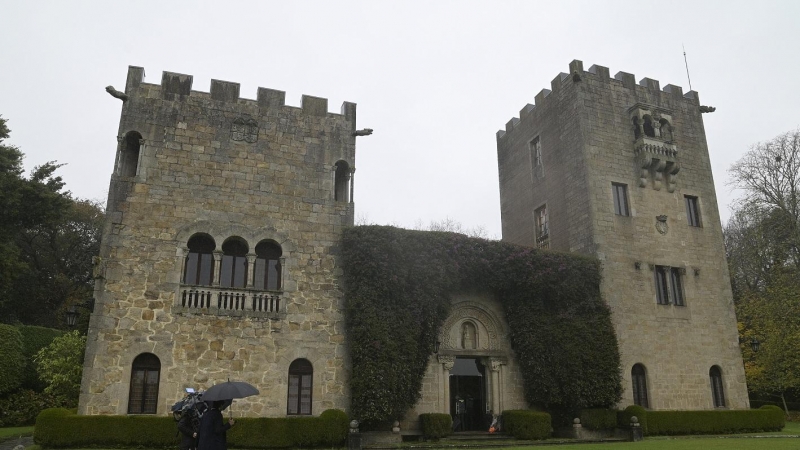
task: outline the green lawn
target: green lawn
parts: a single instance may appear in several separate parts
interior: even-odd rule
[[[607,450],[616,449],[629,450],[742,450],[773,450],[796,449],[800,448],[800,439],[787,437],[755,438],[687,438],[665,439],[646,439],[640,442],[585,444],[580,444],[549,446],[543,448],[556,448],[560,450]],[[544,446],[527,446],[525,447],[504,447],[503,450],[534,450]]]
[[[33,434],[34,426],[29,426],[27,427],[14,427],[0,428],[0,441],[20,436],[21,435],[25,436]]]

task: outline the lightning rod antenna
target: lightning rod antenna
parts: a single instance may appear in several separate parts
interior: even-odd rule
[[[686,56],[685,46],[682,43],[683,53],[684,59],[687,73],[687,77],[689,84],[690,91],[692,90],[691,81],[689,73],[688,64]]]

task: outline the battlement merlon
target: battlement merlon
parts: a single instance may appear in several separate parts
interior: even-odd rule
[[[606,83],[621,83],[623,87],[634,91],[639,90],[655,93],[662,92],[676,98],[681,98],[700,106],[699,97],[697,91],[690,91],[684,94],[682,87],[668,83],[662,90],[659,81],[647,77],[643,78],[637,83],[634,74],[620,71],[611,78],[609,68],[594,64],[585,72],[583,68],[583,62],[579,60],[573,60],[569,65],[569,72],[560,72],[551,82],[551,89],[544,89],[537,94],[533,105],[529,104],[525,105],[520,112],[520,118],[514,117],[507,123],[504,130],[500,130],[495,134],[498,140],[504,138],[519,123],[522,118],[544,105],[548,96],[567,84],[580,82],[586,77],[590,77]]]
[[[240,98],[240,83],[212,79],[208,93],[192,90],[193,76],[189,75],[164,71],[160,84],[162,95],[166,97],[198,95],[202,96],[207,95],[213,100],[233,103],[244,102],[256,102],[260,108],[274,108],[287,106],[285,102],[285,92],[261,87],[258,88],[256,100]],[[345,116],[345,119],[355,124],[356,112],[356,103],[344,101],[339,113],[329,113],[328,108],[328,100],[325,98],[302,95],[300,108],[309,115],[324,117],[328,114],[337,114]],[[143,67],[129,66],[125,89],[125,93],[130,95],[144,83],[145,72]]]

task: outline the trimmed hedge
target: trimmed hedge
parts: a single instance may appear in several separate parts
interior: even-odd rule
[[[728,434],[771,431],[780,431],[785,425],[785,416],[782,409],[771,405],[765,405],[758,409],[744,410],[709,410],[687,411],[648,411],[641,407],[632,405],[628,407],[618,415],[618,426],[628,428],[631,416],[636,415],[645,435],[681,435],[704,434]]]
[[[419,415],[420,423],[420,427],[424,437],[430,439],[437,439],[448,436],[452,433],[452,418],[449,414],[437,413],[429,413]]]
[[[56,408],[43,411],[37,418],[34,434],[35,443],[46,448],[121,447],[167,448],[177,446],[177,424],[171,416],[79,416],[67,409]],[[227,434],[228,447],[257,449],[264,448],[317,447],[330,447],[343,445],[348,431],[348,418],[344,412],[337,410],[327,410],[318,417],[288,418],[238,418],[235,425]]]
[[[647,417],[648,411],[642,407],[637,405],[630,405],[623,410],[618,412],[617,416],[618,420],[618,427],[623,428],[630,428],[630,419],[632,416],[636,416],[644,435],[648,435],[648,419]]]
[[[17,327],[5,324],[0,324],[0,361],[0,397],[16,389],[22,384],[26,365],[22,335]]]
[[[55,338],[65,334],[62,330],[30,325],[21,325],[17,327],[21,334],[23,345],[24,356],[26,361],[24,376],[22,387],[39,392],[43,391],[47,384],[40,380],[34,358],[41,349],[48,346]]]
[[[607,430],[617,428],[617,410],[596,408],[593,409],[583,409],[580,413],[581,426],[590,430]]]
[[[517,439],[528,440],[541,440],[549,438],[552,430],[551,417],[548,413],[529,410],[505,410],[502,415],[503,431],[513,436]]]

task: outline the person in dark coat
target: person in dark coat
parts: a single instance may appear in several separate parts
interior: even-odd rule
[[[226,431],[232,427],[235,423],[234,419],[229,419],[227,423],[224,422],[222,414],[220,410],[224,405],[224,401],[213,401],[211,408],[204,413],[200,423],[198,434],[198,450],[227,450]]]
[[[178,422],[178,429],[181,435],[180,450],[195,450],[197,447],[197,430],[195,430],[192,423],[192,419],[188,413],[184,413]]]

